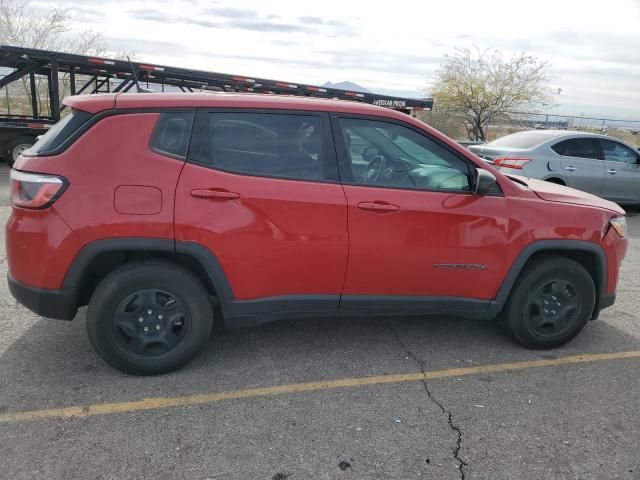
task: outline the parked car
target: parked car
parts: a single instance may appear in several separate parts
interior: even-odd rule
[[[228,326],[253,325],[276,318],[338,315],[441,314],[490,319],[500,314],[513,337],[528,348],[551,348],[569,341],[602,309],[614,303],[619,266],[627,250],[625,213],[618,205],[582,192],[532,179],[510,179],[445,136],[408,115],[380,107],[353,102],[244,94],[148,94],[79,95],[65,100],[73,112],[18,159],[11,174],[12,212],[6,227],[10,290],[18,301],[40,315],[71,321],[81,306],[88,304],[86,319],[87,333],[97,353],[114,368],[137,374],[155,374],[173,370],[187,363],[208,343],[215,310]]]
[[[617,139],[601,135],[559,130],[547,130],[545,131],[524,131],[505,136],[484,145],[467,147],[470,151],[494,164],[502,173],[526,176],[576,188],[625,205],[640,205],[640,153],[633,147]]]

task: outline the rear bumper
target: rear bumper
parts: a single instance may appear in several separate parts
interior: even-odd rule
[[[43,289],[26,285],[14,279],[8,274],[8,281],[9,289],[14,298],[21,304],[40,316],[56,319],[65,320],[71,320],[75,317],[77,310],[76,299],[72,292],[61,290]]]

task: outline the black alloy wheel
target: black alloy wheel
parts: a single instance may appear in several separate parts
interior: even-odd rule
[[[152,357],[165,354],[173,349],[189,334],[191,322],[189,315],[182,302],[169,292],[155,289],[138,290],[129,295],[119,304],[113,317],[113,334],[118,345],[130,354]]]

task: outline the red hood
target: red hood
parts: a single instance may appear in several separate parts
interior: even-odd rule
[[[579,190],[556,184],[536,179],[518,176],[514,176],[520,181],[527,184],[531,190],[535,192],[541,199],[548,201],[571,204],[591,206],[612,211],[623,215],[625,212],[618,204]]]

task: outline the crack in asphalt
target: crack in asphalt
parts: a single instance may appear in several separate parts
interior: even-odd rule
[[[460,473],[461,479],[466,480],[464,468],[469,464],[460,457],[460,451],[462,446],[463,436],[461,428],[453,421],[452,413],[440,402],[434,397],[429,388],[426,378],[421,381],[427,396],[442,412],[446,416],[449,427],[456,435],[456,443],[453,449],[453,454],[454,458],[458,464],[457,467]],[[408,347],[400,338],[398,330],[388,322],[386,327],[393,332],[397,342],[406,353],[418,366],[423,376],[426,373],[424,364]]]

